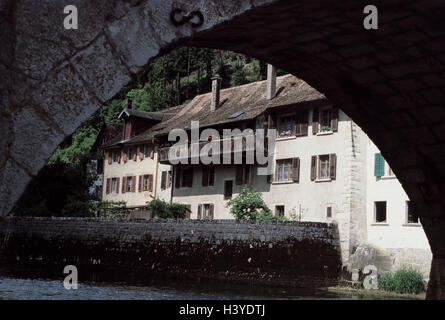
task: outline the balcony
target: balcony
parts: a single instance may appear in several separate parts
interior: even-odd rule
[[[187,160],[190,164],[192,159],[203,156],[202,150],[205,146],[209,146],[213,144],[212,149],[218,148],[214,145],[219,144],[219,149],[218,151],[210,149],[207,156],[212,157],[212,152],[216,152],[213,156],[214,158],[217,154],[220,159],[220,163],[223,163],[223,157],[230,157],[232,165],[234,162],[234,156],[240,154],[241,158],[244,160],[249,153],[252,153],[256,160],[256,135],[252,135],[250,136],[242,136],[210,141],[201,141],[197,143],[190,143],[179,146],[159,148],[159,163],[168,164],[172,161],[177,162]],[[268,145],[267,138],[264,138],[263,149],[263,154],[267,155]],[[174,148],[175,153],[173,157],[170,157],[170,149]]]

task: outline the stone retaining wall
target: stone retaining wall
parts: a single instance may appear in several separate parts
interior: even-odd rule
[[[79,271],[79,280],[108,280],[118,281],[135,280],[139,282],[150,277],[171,276],[195,279],[199,278],[284,285],[329,284],[336,282],[340,273],[341,263],[337,225],[323,223],[271,222],[225,220],[168,220],[158,219],[129,221],[123,220],[72,218],[14,218],[0,219],[0,266],[4,271],[62,278],[64,265],[75,265]]]

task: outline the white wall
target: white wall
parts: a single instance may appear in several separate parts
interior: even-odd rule
[[[421,224],[414,225],[406,223],[406,203],[409,199],[398,180],[395,176],[378,178],[374,176],[374,154],[380,152],[373,142],[368,138],[367,176],[367,217],[368,239],[370,243],[382,248],[411,248],[430,249],[429,244]],[[387,224],[378,224],[374,223],[374,201],[387,201]],[[385,161],[385,173],[388,164]]]

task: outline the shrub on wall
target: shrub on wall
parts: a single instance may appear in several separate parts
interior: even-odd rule
[[[100,201],[96,203],[96,212],[98,217],[111,218],[123,218],[127,215],[125,215],[126,203],[125,201],[117,201],[119,202],[106,200],[107,201]]]
[[[380,275],[378,279],[378,284],[379,288],[384,290],[397,292],[403,294],[418,294],[425,291],[426,287],[422,276],[420,272],[414,269],[410,268],[403,268],[393,273],[395,274],[388,273]]]
[[[230,208],[230,213],[237,219],[249,219],[272,220],[288,220],[284,217],[275,217],[262,198],[260,191],[255,190],[248,187],[243,187],[240,192],[238,196],[232,199],[227,203],[226,207]]]
[[[153,217],[164,218],[185,218],[190,211],[186,205],[178,203],[171,203],[171,204],[159,199],[153,199],[147,203],[147,209],[151,212]]]

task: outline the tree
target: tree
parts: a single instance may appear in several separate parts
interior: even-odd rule
[[[226,207],[230,208],[230,213],[237,219],[244,219],[253,220],[257,219],[264,220],[283,220],[283,217],[275,217],[265,203],[262,198],[261,192],[257,190],[252,189],[249,187],[243,187],[240,192],[239,195],[232,199],[227,203]]]

